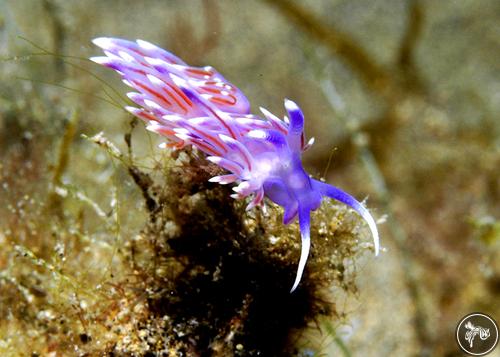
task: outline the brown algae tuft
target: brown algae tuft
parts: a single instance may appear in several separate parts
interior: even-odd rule
[[[297,352],[293,341],[299,331],[322,316],[335,317],[338,313],[329,290],[333,283],[351,293],[355,291],[353,261],[363,249],[358,242],[361,221],[347,208],[328,202],[313,214],[312,232],[320,238],[313,243],[311,264],[305,271],[307,278],[294,294],[289,294],[289,285],[295,274],[297,257],[299,253],[299,237],[295,226],[282,226],[282,209],[271,205],[266,214],[260,210],[248,213],[242,203],[231,199],[227,187],[207,182],[207,178],[219,169],[192,151],[182,151],[158,181],[135,167],[128,170],[143,193],[149,215],[148,221],[142,231],[126,243],[128,251],[127,259],[133,271],[134,302],[140,301],[141,313],[134,316],[134,324],[121,331],[116,344],[109,350],[120,354],[140,347],[148,351],[193,355],[240,356],[293,354]]]

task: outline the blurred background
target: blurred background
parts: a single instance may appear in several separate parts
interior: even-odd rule
[[[140,194],[123,172],[117,172],[104,153],[83,137],[102,132],[124,151],[123,134],[129,130],[129,116],[116,107],[119,97],[109,86],[124,94],[126,89],[115,74],[85,60],[101,52],[89,42],[98,35],[147,40],[173,52],[191,65],[212,65],[248,96],[255,114],[261,105],[280,116],[284,114],[283,98],[296,100],[306,115],[306,135],[316,137],[316,143],[304,156],[306,170],[360,198],[367,197],[367,205],[378,220],[383,251],[378,258],[368,257],[358,271],[356,294],[335,302],[346,315],[335,336],[316,331],[310,338],[318,340],[325,355],[379,356],[461,356],[454,340],[455,326],[464,315],[478,310],[500,320],[500,4],[494,0],[306,0],[231,1],[227,0],[153,1],[126,1],[0,0],[0,244],[5,247],[0,255],[0,287],[4,292],[16,290],[27,299],[23,314],[12,316],[11,304],[21,298],[3,293],[0,299],[0,346],[14,346],[16,329],[26,329],[19,321],[29,315],[30,296],[36,300],[37,291],[23,291],[24,280],[38,277],[15,271],[23,245],[40,254],[46,249],[57,250],[46,238],[33,240],[41,226],[50,225],[41,202],[69,194],[86,209],[81,211],[74,207],[74,226],[83,225],[96,241],[112,240],[99,230],[107,209],[113,206],[117,194],[127,198],[128,209],[121,212],[121,222],[128,229],[139,227],[144,214],[140,212]],[[136,155],[148,163],[157,139],[136,129]],[[115,258],[112,251],[84,253],[98,262]],[[68,192],[47,196],[47,192],[63,183]],[[48,310],[33,312],[43,321],[51,316],[38,316]],[[42,325],[30,326],[36,336]],[[499,348],[492,355],[500,356]]]

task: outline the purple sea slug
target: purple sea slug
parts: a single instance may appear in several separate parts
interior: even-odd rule
[[[182,148],[190,144],[208,155],[207,159],[228,171],[228,174],[212,177],[209,181],[221,184],[237,183],[231,196],[236,199],[252,196],[247,209],[263,204],[264,195],[284,209],[283,224],[288,224],[298,217],[302,241],[302,248],[296,276],[291,292],[297,288],[303,273],[310,249],[310,212],[317,209],[324,197],[332,198],[350,206],[367,221],[373,237],[375,254],[379,253],[379,239],[376,223],[366,208],[352,196],[335,187],[311,178],[302,167],[301,154],[313,144],[313,139],[305,142],[303,113],[293,101],[285,99],[285,107],[289,115],[282,120],[261,107],[262,117],[251,114],[248,100],[240,90],[230,83],[212,67],[191,67],[174,55],[142,39],[135,42],[114,38],[94,38],[93,43],[102,48],[106,56],[90,58],[95,62],[113,69],[121,75],[125,84],[136,89],[127,95],[138,107],[125,107],[129,112],[146,122],[148,129],[169,139],[160,147]]]

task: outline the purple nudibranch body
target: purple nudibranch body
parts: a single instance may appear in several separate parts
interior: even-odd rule
[[[324,197],[332,198],[350,206],[365,219],[372,233],[376,256],[379,251],[379,238],[375,221],[366,208],[352,196],[335,187],[311,178],[302,167],[301,155],[315,140],[305,141],[303,112],[292,100],[285,100],[285,107],[289,115],[282,120],[261,107],[262,117],[251,114],[249,102],[242,92],[211,67],[191,67],[174,55],[148,42],[140,40],[135,42],[114,38],[96,38],[92,42],[102,48],[106,56],[90,58],[95,62],[113,69],[121,75],[124,83],[138,91],[128,93],[128,97],[139,107],[125,107],[130,112],[147,123],[147,129],[163,136],[169,140],[160,147],[180,148],[191,145],[208,155],[207,159],[225,169],[229,174],[213,177],[209,181],[224,184],[235,183],[233,198],[238,199],[253,196],[246,209],[262,205],[264,196],[284,208],[284,224],[288,224],[298,217],[302,241],[302,248],[297,273],[291,292],[296,289],[301,279],[310,249],[310,212],[317,209]]]

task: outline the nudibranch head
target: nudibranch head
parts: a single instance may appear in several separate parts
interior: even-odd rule
[[[138,107],[125,107],[130,112],[147,123],[147,129],[165,137],[168,141],[161,146],[177,149],[192,145],[206,154],[208,160],[227,170],[228,174],[212,177],[209,181],[221,184],[235,183],[233,198],[240,199],[252,196],[247,209],[263,204],[264,196],[284,208],[283,224],[288,224],[298,218],[302,241],[302,249],[296,276],[291,292],[296,289],[301,279],[307,260],[310,248],[310,212],[317,209],[325,197],[332,198],[350,206],[366,220],[373,236],[375,253],[379,253],[379,239],[376,224],[368,210],[354,198],[342,190],[309,177],[302,165],[301,154],[313,144],[314,140],[305,141],[303,112],[292,100],[284,100],[288,116],[282,120],[261,107],[262,117],[251,114],[249,102],[242,92],[211,67],[191,67],[174,55],[142,39],[135,42],[113,38],[97,38],[92,41],[104,50],[106,56],[90,58],[95,62],[113,69],[121,75],[124,83],[136,90],[127,95]]]

